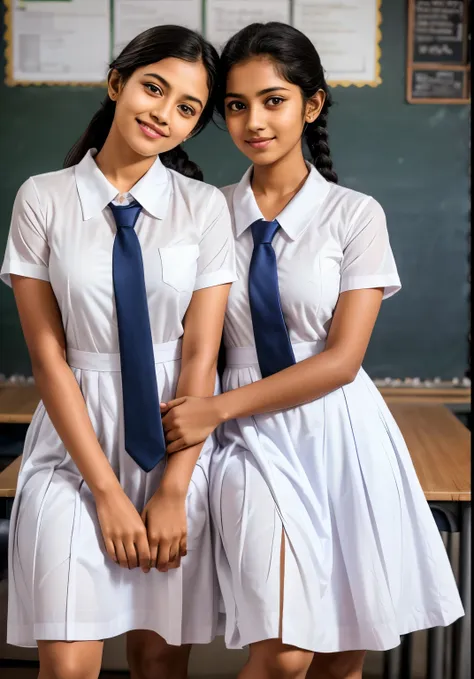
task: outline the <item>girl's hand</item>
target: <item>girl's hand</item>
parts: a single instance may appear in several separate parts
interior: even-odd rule
[[[150,550],[151,565],[157,567],[160,572],[166,572],[170,569],[180,567],[181,558],[186,555],[187,549],[186,493],[170,492],[159,488],[146,505],[142,513],[142,520],[146,528]]]
[[[145,527],[140,515],[121,487],[117,483],[117,487],[103,494],[95,496],[97,514],[107,553],[111,559],[124,568],[132,569],[138,566],[146,573],[150,570],[150,548]]]
[[[171,454],[203,442],[216,428],[223,420],[216,406],[214,397],[203,398],[187,396],[173,400],[165,404],[161,404],[162,419],[168,445],[167,452]]]

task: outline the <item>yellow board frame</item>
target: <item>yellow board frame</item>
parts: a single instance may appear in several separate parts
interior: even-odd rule
[[[340,86],[344,87],[348,87],[352,86],[357,87],[363,87],[365,86],[376,87],[382,84],[380,60],[381,60],[381,45],[380,45],[382,37],[381,25],[382,21],[382,0],[376,0],[376,43],[375,66],[375,79],[370,81],[335,80],[328,80],[328,85],[332,87]]]
[[[103,88],[107,83],[106,79],[100,82],[72,81],[50,81],[16,80],[13,76],[13,8],[12,4],[16,0],[4,0],[5,8],[5,32],[4,36],[5,44],[5,84],[10,87],[19,86],[75,86],[96,87]]]

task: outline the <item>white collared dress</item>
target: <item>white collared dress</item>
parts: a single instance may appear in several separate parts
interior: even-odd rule
[[[208,500],[208,465],[214,443],[211,437],[205,444],[193,474],[187,499],[188,553],[180,568],[166,573],[122,569],[106,555],[92,495],[62,443],[44,407],[40,404],[29,427],[11,520],[9,555],[9,594],[7,642],[22,646],[35,646],[37,640],[91,640],[112,637],[136,628],[155,631],[171,644],[210,642],[216,633],[218,594],[212,550]],[[164,461],[147,475],[125,451],[118,338],[112,279],[112,250],[116,229],[108,203],[117,198],[117,190],[104,178],[90,153],[75,167],[30,178],[20,188],[14,206],[10,233],[1,273],[2,281],[10,283],[10,273],[51,282],[57,300],[66,336],[68,361],[80,386],[96,435],[126,494],[140,512],[157,487],[164,468]],[[162,401],[174,398],[180,367],[182,321],[194,290],[235,281],[234,245],[228,209],[223,195],[215,188],[164,168],[159,159],[129,193],[144,207],[135,227],[142,249],[158,386]]]
[[[232,649],[280,635],[280,547],[283,527],[286,538],[282,632],[283,643],[318,652],[389,649],[398,645],[402,635],[418,629],[450,624],[464,613],[446,551],[417,478],[407,447],[395,422],[375,385],[362,368],[354,381],[313,402],[279,412],[243,418],[225,423],[218,431],[219,450],[212,455],[210,489],[211,509],[217,532],[216,559],[226,616],[226,645]],[[390,245],[383,210],[372,197],[326,182],[313,166],[304,186],[277,218],[281,226],[273,240],[277,261],[282,308],[297,362],[323,351],[339,293],[349,290],[382,287],[386,299],[401,288]],[[253,246],[250,224],[262,217],[250,185],[250,168],[239,184],[224,189],[232,216],[236,240],[237,281],[231,287],[224,330],[227,359],[222,385],[225,392],[260,380],[248,298],[248,272]]]

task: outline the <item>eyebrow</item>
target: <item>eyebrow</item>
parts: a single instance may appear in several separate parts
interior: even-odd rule
[[[155,73],[146,73],[145,76],[154,78],[160,82],[169,89],[172,89],[170,83],[161,76]],[[182,97],[187,100],[196,102],[200,105],[203,110],[204,107],[202,101],[198,98],[192,95],[186,94]]]
[[[279,91],[281,90],[290,91],[289,89],[284,87],[278,86],[274,87],[272,87],[266,88],[257,92],[256,96],[260,96],[273,92]],[[241,98],[241,99],[245,98],[245,95],[237,93],[233,93],[229,92],[230,93],[226,93],[225,98],[231,97],[234,98]]]

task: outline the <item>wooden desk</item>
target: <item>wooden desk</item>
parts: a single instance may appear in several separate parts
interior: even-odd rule
[[[390,410],[399,427],[406,442],[427,501],[471,501],[470,466],[470,432],[456,417],[452,412],[442,405],[389,403]]]
[[[451,388],[441,387],[423,388],[398,386],[400,387],[391,387],[383,386],[378,389],[388,404],[396,403],[427,404],[450,404],[460,406],[464,408],[469,408],[471,401],[471,391],[470,387],[461,387]]]
[[[14,498],[17,484],[17,480],[21,463],[21,456],[19,456],[0,473],[0,498]]]
[[[40,399],[36,386],[32,385],[17,386],[11,385],[2,385],[0,388],[0,423],[29,423]]]
[[[471,501],[470,477],[470,431],[446,408],[441,404],[409,403],[392,399],[391,394],[387,399],[389,407],[405,439],[427,500],[432,501]],[[38,392],[35,386],[0,386],[0,423],[29,423],[39,400]],[[19,461],[15,462],[0,474],[0,497],[14,497],[14,487]]]
[[[398,387],[380,387],[380,391],[389,406],[402,404],[419,405],[428,405],[457,404],[469,407],[472,392],[469,388],[449,389],[436,388],[429,389]],[[35,385],[20,386],[7,384],[0,386],[0,423],[29,423],[39,401],[39,393]]]

